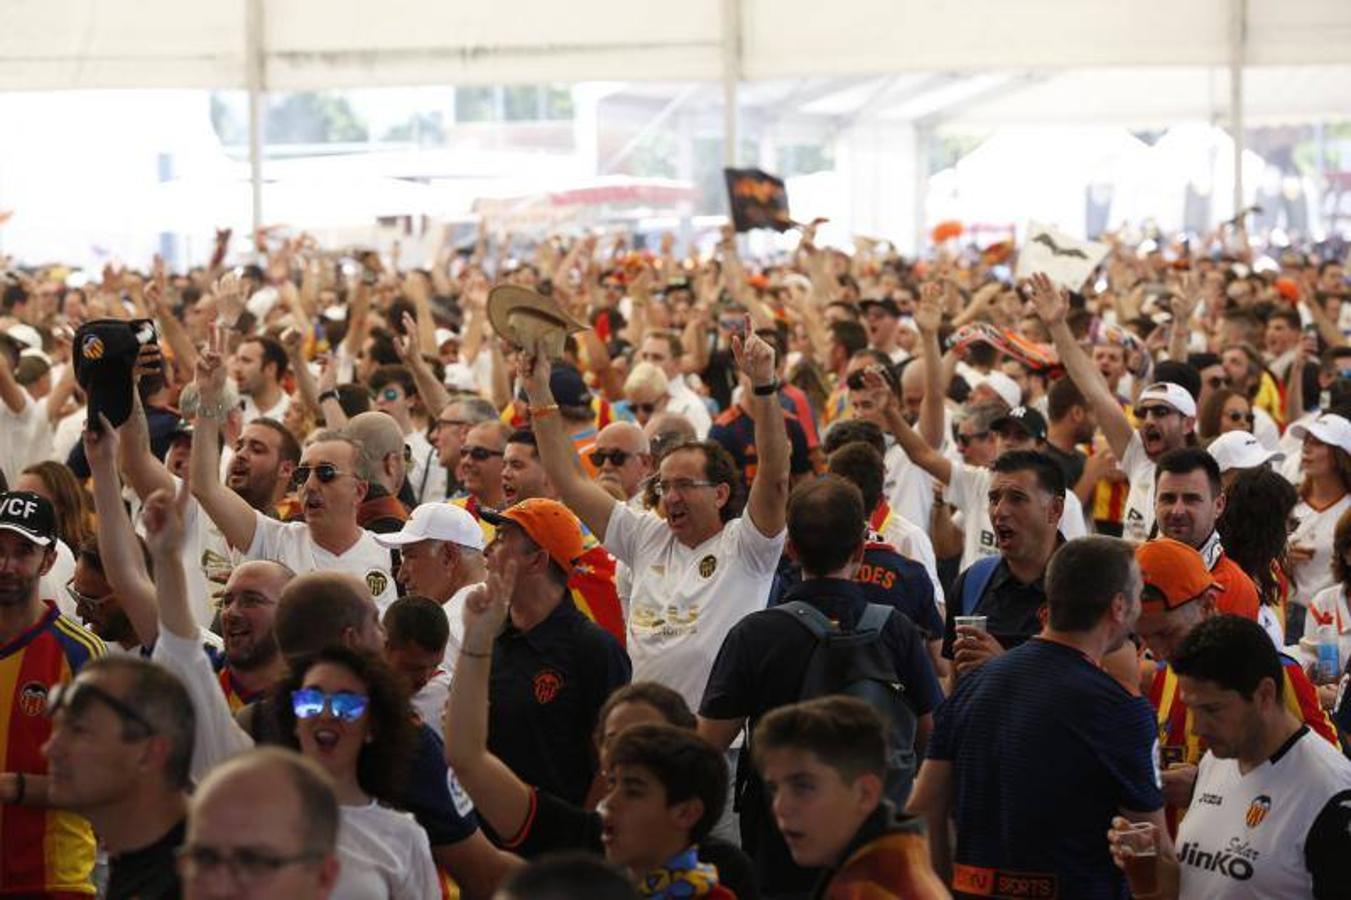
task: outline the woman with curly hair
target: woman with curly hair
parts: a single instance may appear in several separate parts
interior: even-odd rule
[[[413,753],[415,736],[408,696],[394,672],[379,657],[332,645],[294,667],[291,675],[278,686],[275,705],[279,726],[302,754],[318,762],[333,778],[341,813],[339,852],[342,863],[336,896],[372,898],[422,898],[439,896],[438,878],[426,833],[411,815],[388,806],[397,801]]]
[[[1226,490],[1226,506],[1216,525],[1226,555],[1237,563],[1252,580],[1259,597],[1258,619],[1279,649],[1285,646],[1284,624],[1286,603],[1291,587],[1287,542],[1290,517],[1299,499],[1294,487],[1282,476],[1264,467],[1242,472]]]

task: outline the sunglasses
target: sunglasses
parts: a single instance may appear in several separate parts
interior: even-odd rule
[[[461,459],[470,458],[478,462],[483,462],[495,457],[499,457],[504,455],[503,451],[492,450],[488,448],[479,446],[462,446],[460,449],[460,455]]]
[[[862,390],[866,388],[866,383],[865,376],[869,373],[875,373],[881,376],[884,382],[887,386],[891,386],[891,381],[885,369],[879,365],[866,367],[849,374],[846,378],[846,385],[849,389],[856,390]]]
[[[387,402],[394,402],[401,399],[400,391],[396,388],[388,387],[381,390],[380,398]]]
[[[82,606],[97,609],[113,597],[115,592],[110,592],[100,597],[94,597],[83,593],[74,587],[74,578],[71,578],[65,586],[67,592],[75,602],[77,606]]]
[[[959,446],[966,447],[977,441],[988,439],[992,435],[988,430],[973,434],[957,433],[956,440]]]
[[[622,467],[634,454],[619,449],[599,450],[590,451],[588,458],[592,464],[598,468],[603,467],[607,461],[612,462],[615,467]]]
[[[323,484],[331,483],[343,475],[352,474],[343,472],[333,465],[328,463],[322,463],[314,466],[308,465],[296,466],[293,475],[293,485],[302,485],[308,481],[312,472],[318,479]]]
[[[1245,422],[1252,424],[1255,420],[1255,415],[1251,412],[1228,411],[1225,414],[1226,419],[1231,422]]]
[[[366,712],[369,702],[368,696],[346,691],[341,691],[330,694],[314,688],[302,688],[291,693],[293,711],[297,719],[309,719],[317,717],[326,711],[334,717],[346,722],[358,721]]]
[[[405,444],[403,447],[403,458],[405,463],[411,465],[413,461],[413,451],[410,445]]]
[[[88,701],[95,700],[112,710],[123,722],[138,727],[147,737],[156,733],[155,727],[131,706],[111,694],[92,684],[76,680],[62,683],[55,686],[47,693],[46,712],[49,719],[65,708],[75,715],[87,707]]]
[[[1157,405],[1153,406],[1143,407],[1137,409],[1137,415],[1143,421],[1151,418],[1160,419],[1166,418],[1177,413],[1177,411],[1171,407],[1163,405]]]

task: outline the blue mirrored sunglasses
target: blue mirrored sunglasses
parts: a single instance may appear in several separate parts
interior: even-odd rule
[[[292,692],[291,696],[294,714],[299,719],[307,719],[319,716],[327,708],[332,716],[347,722],[356,721],[363,716],[370,700],[367,696],[347,691],[341,691],[331,694],[312,688],[304,688]]]

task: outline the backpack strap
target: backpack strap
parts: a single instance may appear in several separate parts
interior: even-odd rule
[[[789,615],[811,633],[817,641],[824,639],[827,635],[836,630],[835,624],[823,613],[809,603],[798,600],[770,608]]]
[[[997,555],[981,557],[965,571],[960,601],[961,615],[969,615],[974,612],[992,579],[1001,557]]]
[[[885,626],[893,611],[893,607],[874,603],[868,603],[855,628],[855,632],[870,632],[875,631],[880,633]]]

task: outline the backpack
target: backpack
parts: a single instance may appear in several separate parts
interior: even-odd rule
[[[910,792],[917,766],[914,744],[918,718],[904,698],[905,686],[896,681],[895,662],[882,641],[883,629],[894,610],[887,606],[869,603],[854,630],[843,631],[817,608],[803,601],[795,601],[772,608],[792,617],[812,634],[816,643],[809,659],[798,697],[799,701],[834,695],[850,696],[865,701],[880,714],[886,726],[887,749],[886,798],[902,809]]]
[[[1002,556],[984,556],[970,565],[965,573],[960,600],[960,615],[972,615],[992,580]]]

